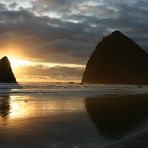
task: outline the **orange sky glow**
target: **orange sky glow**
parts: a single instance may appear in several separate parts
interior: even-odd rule
[[[48,76],[29,75],[28,76],[29,73],[29,71],[27,72],[24,70],[26,67],[33,67],[31,68],[38,66],[42,66],[46,68],[58,67],[58,66],[70,68],[83,68],[81,69],[85,68],[85,65],[71,64],[54,63],[50,63],[35,61],[29,59],[29,58],[20,56],[13,54],[8,54],[10,53],[6,54],[11,64],[11,66],[18,82],[31,82],[29,81],[34,82],[67,82],[71,81],[78,82],[79,84],[80,80],[78,79],[70,79],[72,80],[60,79],[61,80],[54,78],[56,79],[50,78],[50,75]],[[26,73],[27,73],[28,73],[27,75]]]

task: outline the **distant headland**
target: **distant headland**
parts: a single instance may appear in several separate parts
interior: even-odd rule
[[[130,38],[123,34],[119,31],[115,31],[106,37],[97,45],[95,50],[88,61],[86,68],[83,75],[82,82],[82,83],[95,84],[114,84],[143,85],[141,84],[146,85],[148,84],[148,53],[146,52],[132,40]]]

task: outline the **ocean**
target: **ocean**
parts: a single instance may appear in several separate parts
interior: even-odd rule
[[[116,143],[124,147],[123,141],[129,137],[133,137],[148,127],[148,86],[124,85],[87,85],[64,83],[30,83],[8,84],[1,84],[0,85],[0,148],[73,148],[100,148],[115,147]]]

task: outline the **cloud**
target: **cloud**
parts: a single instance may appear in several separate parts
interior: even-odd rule
[[[13,46],[17,46],[17,48],[8,49],[12,54],[15,49],[18,54],[20,53],[25,56],[31,59],[42,61],[42,62],[69,63],[85,64],[98,42],[105,36],[117,29],[121,31],[126,34],[148,51],[148,44],[147,40],[148,36],[147,29],[148,23],[147,14],[148,16],[148,11],[147,7],[148,3],[146,0],[134,0],[124,1],[108,0],[104,1],[102,0],[98,1],[80,0],[42,0],[44,1],[36,0],[28,0],[23,9],[22,4],[24,3],[18,0],[14,4],[11,0],[11,6],[18,7],[20,6],[21,8],[17,10],[13,9],[9,9],[10,3],[8,7],[8,1],[4,1],[0,5],[0,50],[5,52],[6,48],[5,46],[9,44],[9,47]]]
[[[106,7],[105,5],[101,5],[101,3],[96,1],[97,2],[94,2],[86,0],[79,0],[75,1],[67,0],[47,0],[39,1],[41,0],[36,0],[32,2],[33,6],[33,11],[40,15],[41,14],[49,14],[50,17],[55,17],[60,18],[61,16],[63,20],[66,20],[65,16],[69,17],[73,15],[79,15],[83,14],[85,16],[91,16],[98,15],[99,17],[103,17],[103,15],[108,16],[113,15],[116,13],[115,9],[114,9],[110,7]],[[67,20],[69,20],[68,18]],[[76,19],[75,21],[77,21]]]
[[[24,66],[22,71],[22,68],[21,68],[20,72],[18,68],[18,73],[15,74],[17,75],[21,75],[27,77],[25,78],[34,77],[42,79],[53,80],[55,80],[70,81],[74,81],[79,80],[80,82],[84,69],[82,68],[74,68],[61,66],[49,67],[51,68],[40,65],[36,65],[38,66]],[[29,74],[28,72],[29,70]]]
[[[39,17],[25,10],[20,10],[22,11],[4,11],[0,14],[0,18],[2,22],[1,24],[0,22],[0,34],[1,32],[0,41],[1,43],[6,44],[9,42],[9,44],[14,44],[14,42],[22,45],[23,49],[22,47],[19,52],[21,52],[25,55],[29,56],[30,57],[34,57],[39,58],[43,60],[49,60],[46,62],[59,62],[52,56],[54,52],[55,58],[58,56],[61,56],[61,62],[66,62],[66,57],[69,61],[67,59],[67,62],[71,63],[75,63],[76,61],[81,64],[81,61],[77,59],[81,56],[82,60],[84,57],[84,59],[88,57],[90,52],[92,48],[91,41],[91,35],[83,29],[82,25],[67,22],[63,23],[61,20],[53,19],[46,17]],[[67,27],[69,26],[73,27],[71,28]],[[89,40],[90,38],[90,43],[88,44]],[[63,54],[64,57],[62,57]],[[73,59],[76,58],[76,60]]]

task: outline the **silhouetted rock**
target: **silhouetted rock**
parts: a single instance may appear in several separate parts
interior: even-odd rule
[[[107,84],[148,84],[148,53],[147,53],[133,41],[119,31],[115,31],[110,35],[104,38],[103,39],[96,47],[96,49],[92,54],[87,64],[84,74],[83,73],[82,83],[86,83]]]
[[[0,82],[7,83],[16,83],[16,79],[12,71],[12,69],[9,61],[7,57],[3,57],[0,61]]]

